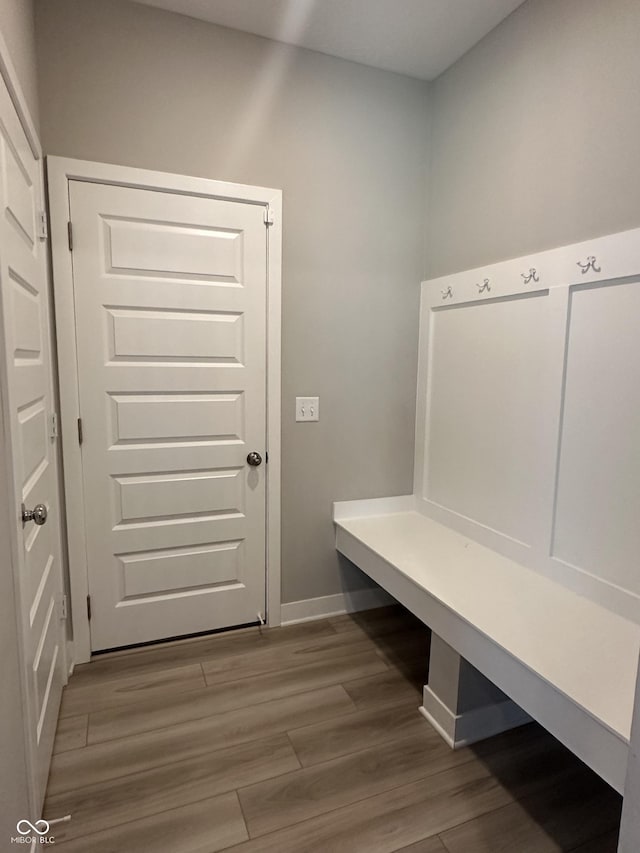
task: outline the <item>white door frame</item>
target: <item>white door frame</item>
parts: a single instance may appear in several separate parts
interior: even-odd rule
[[[281,283],[282,191],[120,166],[57,157],[47,158],[58,360],[59,367],[64,480],[66,501],[73,638],[73,663],[89,662],[91,654],[89,621],[87,613],[88,580],[86,555],[85,506],[82,496],[82,460],[77,434],[79,401],[72,258],[69,248],[67,224],[70,220],[69,181],[74,180],[190,195],[254,204],[265,207],[265,215],[274,221],[267,229],[267,446],[268,458],[266,506],[266,578],[267,624],[272,627],[280,624],[281,593],[280,580],[281,390]]]

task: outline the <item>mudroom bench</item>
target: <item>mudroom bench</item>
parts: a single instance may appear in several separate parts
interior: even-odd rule
[[[422,712],[454,748],[484,738],[534,718],[621,793],[624,789],[640,644],[640,459],[637,437],[640,432],[640,350],[637,333],[640,310],[640,228],[427,281],[421,284],[413,496],[339,502],[333,506],[338,550],[432,629],[429,682],[424,691]],[[406,448],[398,446],[399,462],[406,464]]]
[[[337,549],[428,626],[618,791],[624,789],[640,638],[640,626],[448,528],[419,513],[414,496],[376,500],[334,503]]]

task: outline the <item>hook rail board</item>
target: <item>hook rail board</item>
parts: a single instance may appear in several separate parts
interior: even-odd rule
[[[410,498],[336,504],[337,548],[431,626],[444,639],[620,791],[623,787],[640,638],[640,525],[640,452],[636,449],[640,427],[640,230],[634,230],[425,282],[422,286],[414,490]]]

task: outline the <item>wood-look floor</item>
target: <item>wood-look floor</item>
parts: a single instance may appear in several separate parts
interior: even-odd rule
[[[453,753],[418,713],[429,642],[428,631],[407,612],[395,607],[276,629],[249,629],[103,656],[77,669],[64,693],[45,808],[48,820],[72,814],[71,822],[53,826],[57,848],[69,853],[216,853],[361,853],[615,853],[621,799],[545,731],[534,724]]]

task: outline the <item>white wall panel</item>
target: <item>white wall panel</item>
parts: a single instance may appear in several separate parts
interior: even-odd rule
[[[439,309],[432,313],[430,336],[428,447],[426,463],[426,497],[438,504],[523,543],[530,544],[535,530],[531,523],[538,511],[542,462],[548,447],[546,425],[549,396],[549,353],[543,333],[550,308],[548,298],[538,293],[529,297],[492,300]]]
[[[640,327],[640,283],[636,281],[573,289],[571,300],[563,420],[561,438],[553,556],[640,596],[640,573],[637,566],[640,546],[640,352],[638,331]]]

